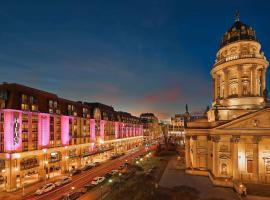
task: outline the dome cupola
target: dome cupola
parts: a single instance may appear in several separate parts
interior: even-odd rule
[[[253,41],[257,41],[255,33],[255,30],[251,27],[243,23],[239,20],[239,12],[236,13],[236,18],[235,22],[231,28],[224,33],[226,34],[224,34],[220,44],[220,48],[224,47],[224,46],[237,41],[242,40]]]

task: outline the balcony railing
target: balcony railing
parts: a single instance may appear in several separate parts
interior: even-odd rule
[[[229,56],[228,56],[224,58],[217,60],[216,61],[213,67],[215,67],[216,66],[224,63],[227,62],[234,60],[240,59],[251,58],[257,58],[266,60],[265,56],[261,54],[234,54]]]

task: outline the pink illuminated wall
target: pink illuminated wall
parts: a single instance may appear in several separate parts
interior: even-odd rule
[[[43,146],[41,147],[48,146],[50,142],[50,116],[49,114],[39,113],[38,116],[38,145]]]
[[[129,127],[126,127],[126,137],[129,137]]]
[[[133,137],[136,136],[136,128],[134,124],[133,129]]]
[[[90,119],[90,138],[91,142],[94,142],[96,137],[95,132],[95,119]]]
[[[104,133],[105,125],[106,121],[105,120],[101,120],[100,123],[100,137],[104,142]]]
[[[22,130],[21,126],[22,122],[22,113],[20,112],[15,112],[11,110],[5,110],[3,114],[4,114],[4,147],[5,151],[20,150],[22,145]],[[14,131],[15,129],[15,123],[17,127],[18,125],[18,130],[17,135],[18,133],[18,139],[16,143],[14,139],[15,135]]]
[[[71,117],[67,116],[61,116],[61,141],[62,145],[68,145],[69,143],[69,118]]]
[[[115,122],[115,139],[119,138],[119,122]]]
[[[143,134],[143,127],[144,126],[140,125],[139,130],[139,135],[142,136]]]

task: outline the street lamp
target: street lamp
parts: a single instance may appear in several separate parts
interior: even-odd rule
[[[47,169],[48,161],[46,160],[44,161],[45,175],[45,183],[46,185],[47,173]]]

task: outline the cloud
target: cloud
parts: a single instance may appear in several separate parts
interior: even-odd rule
[[[176,85],[173,86],[164,88],[145,94],[139,101],[141,103],[149,103],[153,104],[153,103],[157,104],[162,103],[174,103],[178,102],[181,97],[180,94],[181,89],[180,86]]]

